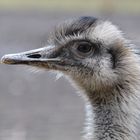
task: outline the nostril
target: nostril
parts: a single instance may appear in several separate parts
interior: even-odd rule
[[[27,55],[27,57],[32,58],[40,58],[42,56],[39,54],[29,54],[31,55]]]

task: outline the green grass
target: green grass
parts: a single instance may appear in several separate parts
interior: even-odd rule
[[[3,9],[34,9],[38,8],[50,10],[62,10],[60,11],[66,10],[71,11],[76,10],[80,11],[84,10],[91,11],[98,11],[105,10],[112,11],[112,10],[120,12],[140,12],[140,0],[0,0],[0,8]]]

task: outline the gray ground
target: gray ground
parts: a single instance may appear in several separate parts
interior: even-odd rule
[[[55,75],[45,72],[37,74],[34,74],[30,72],[27,67],[15,66],[0,65],[0,140],[79,140],[81,135],[84,119],[84,104],[83,100],[76,95],[75,91],[67,81],[63,78],[55,82]],[[32,11],[22,12],[0,11],[0,57],[7,53],[13,53],[27,50],[40,47],[44,45],[47,39],[47,35],[52,27],[61,21],[70,17],[73,17],[81,15],[89,15],[100,16],[102,15],[91,13],[76,13],[50,12],[30,12]],[[120,26],[125,32],[127,37],[133,40],[138,45],[140,45],[140,27],[140,15],[111,15],[102,17],[112,20],[116,24]]]

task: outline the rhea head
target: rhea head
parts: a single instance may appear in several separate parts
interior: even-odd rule
[[[60,71],[65,74],[72,78],[80,87],[88,93],[99,92],[103,90],[104,92],[117,84],[117,83],[122,82],[123,78],[126,76],[123,72],[125,68],[129,67],[125,60],[129,61],[130,56],[132,55],[131,51],[129,47],[127,47],[128,42],[124,39],[120,30],[115,26],[111,23],[107,21],[103,21],[92,17],[82,17],[70,20],[63,23],[56,27],[55,31],[51,33],[48,43],[45,47],[38,49],[16,54],[5,55],[2,59],[2,62],[8,64],[23,64],[37,67],[42,68],[49,70],[53,70]]]

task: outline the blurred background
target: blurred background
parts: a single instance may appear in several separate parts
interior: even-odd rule
[[[82,99],[78,97],[74,88],[63,77],[57,81],[53,74],[46,72],[39,72],[34,74],[35,71],[23,66],[10,66],[1,64],[0,67],[0,140],[77,140],[81,137],[84,124],[84,103]],[[136,45],[140,45],[140,0],[69,0],[0,0],[0,58],[5,54],[29,50],[44,46],[47,40],[47,36],[53,27],[65,19],[82,16],[93,16],[105,19],[110,20],[126,33],[125,36],[133,41]]]

